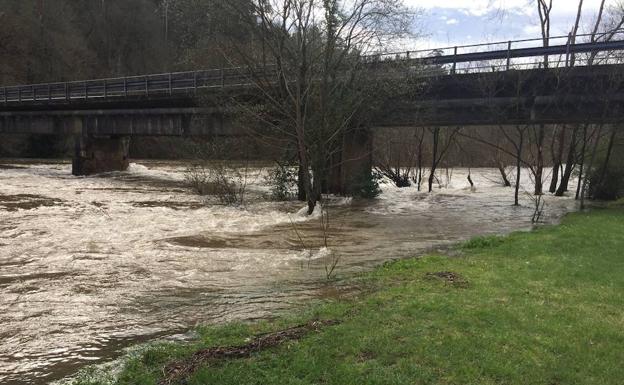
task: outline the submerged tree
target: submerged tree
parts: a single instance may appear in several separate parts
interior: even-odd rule
[[[455,142],[456,137],[461,129],[460,127],[445,129],[438,127],[428,128],[431,135],[432,149],[431,165],[430,172],[428,179],[428,192],[432,192],[435,173],[438,168],[451,147]]]
[[[422,179],[423,169],[423,149],[426,129],[421,127],[411,128],[401,128],[387,129],[383,130],[381,134],[375,137],[375,153],[376,171],[393,182],[398,187],[409,187],[413,183],[417,185],[419,189]]]

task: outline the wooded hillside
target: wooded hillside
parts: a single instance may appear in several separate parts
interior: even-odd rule
[[[203,0],[0,0],[0,85],[6,85],[84,79],[88,78],[130,75],[226,65],[222,52],[223,44],[217,44],[219,37],[227,34],[229,38],[246,38],[238,35],[237,20],[229,20],[218,8],[217,1]]]

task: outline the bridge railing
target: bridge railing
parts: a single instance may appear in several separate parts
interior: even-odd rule
[[[446,73],[464,73],[536,68],[545,67],[548,60],[548,67],[567,67],[573,65],[607,64],[624,62],[624,31],[612,31],[608,42],[603,35],[581,35],[576,38],[582,42],[572,44],[568,36],[559,36],[549,39],[546,47],[542,39],[531,39],[421,50],[369,55],[363,58],[364,64],[371,64],[389,62],[405,63],[409,66],[417,67],[426,70],[417,72],[423,75]],[[6,104],[66,102],[114,98],[142,98],[167,95],[191,94],[200,89],[246,87],[253,84],[250,71],[259,70],[239,67],[127,77],[3,87],[0,88],[0,103]],[[262,70],[271,71],[270,66]]]
[[[593,64],[609,64],[622,61],[618,52],[624,50],[624,30],[615,30],[607,33],[592,35],[588,34],[577,35],[576,42],[572,43],[570,36],[557,36],[549,38],[546,43],[542,38],[456,46],[369,55],[366,60],[373,62],[396,61],[409,61],[431,65],[450,73],[479,72],[497,70],[527,69],[532,68],[582,66]]]
[[[159,95],[171,95],[183,92],[192,92],[199,89],[236,87],[248,85],[248,76],[244,73],[242,68],[225,68],[208,70],[148,75],[66,82],[37,84],[25,86],[14,86],[0,88],[0,102],[8,103],[66,101],[127,97],[147,97]]]

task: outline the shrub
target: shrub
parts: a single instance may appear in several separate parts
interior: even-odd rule
[[[383,177],[377,172],[367,172],[362,174],[358,177],[354,178],[351,187],[352,195],[357,198],[372,199],[376,198],[382,192],[379,186],[379,182]]]
[[[206,168],[201,165],[195,164],[190,166],[185,170],[184,177],[185,183],[195,192],[200,195],[208,195],[212,192],[209,188],[209,175]]]
[[[195,164],[187,168],[185,172],[185,181],[187,185],[200,195],[213,195],[217,197],[222,204],[233,206],[243,205],[245,196],[247,180],[246,173],[242,173],[237,169],[230,169],[221,164],[215,164],[207,167],[202,164]],[[228,175],[228,171],[234,175],[231,179]]]
[[[605,168],[604,164],[606,155],[599,157],[596,162],[596,166],[591,169],[588,176],[588,195],[590,199],[603,200],[615,200],[624,197],[624,145],[616,145],[613,149],[608,163]]]
[[[298,175],[294,168],[289,166],[289,165],[278,163],[276,167],[272,169],[266,178],[266,182],[271,186],[271,196],[273,200],[284,201],[292,199],[296,196]]]

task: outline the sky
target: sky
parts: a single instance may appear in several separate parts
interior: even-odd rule
[[[418,24],[423,36],[418,39],[417,46],[424,49],[486,42],[503,41],[530,38],[539,38],[541,35],[536,4],[536,0],[404,0],[405,4],[420,9],[424,12]],[[574,23],[578,5],[578,0],[553,0],[551,36],[560,35],[567,35]],[[584,0],[583,18],[585,25],[589,25],[594,20],[600,4],[600,0]],[[618,0],[608,0],[607,4],[616,2]]]

